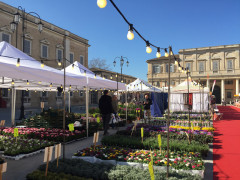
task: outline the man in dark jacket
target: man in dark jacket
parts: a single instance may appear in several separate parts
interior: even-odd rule
[[[104,131],[104,135],[107,135],[108,134],[108,130],[109,124],[111,117],[111,113],[113,113],[112,100],[112,99],[108,94],[108,90],[105,90],[104,93],[103,97],[102,95],[99,101],[99,105],[100,113],[102,114],[103,124]]]
[[[146,118],[147,120],[148,118],[150,123],[151,115],[150,107],[152,104],[152,100],[150,99],[148,94],[145,94],[145,99],[143,105],[144,103],[144,116],[145,122],[146,124]]]

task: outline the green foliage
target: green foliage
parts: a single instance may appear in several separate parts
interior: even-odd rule
[[[129,180],[147,180],[151,179],[150,174],[148,169],[144,170],[140,169],[141,168],[136,168],[129,166],[123,166],[117,165],[116,167],[109,172],[108,177],[111,180],[116,180],[120,179]],[[179,179],[190,180],[201,180],[201,178],[200,176],[196,176],[180,172],[176,173],[177,172],[171,172],[170,171],[168,180],[175,180]],[[163,180],[167,179],[166,176],[166,172],[164,171],[159,171],[155,170],[154,172],[154,176],[156,180]]]
[[[205,134],[191,134],[192,140],[193,140],[197,142],[204,144],[212,143],[213,141],[213,136]],[[132,131],[126,130],[118,131],[117,134],[119,135],[132,136],[130,135],[137,137],[141,137],[141,131],[142,130],[138,129],[132,133]],[[182,134],[174,132],[170,132],[169,135],[170,139],[183,140],[187,140],[188,138],[186,134],[184,133]],[[167,134],[166,132],[154,131],[145,131],[144,134],[145,137],[155,137],[159,134],[161,134],[161,136],[167,138]]]
[[[48,176],[46,180],[57,180],[65,180],[65,179],[57,179],[60,178],[65,178],[68,180],[81,180],[79,179],[75,179],[77,175],[77,177],[81,177],[82,180],[85,178],[97,180],[120,180],[124,179],[125,180],[147,180],[151,179],[148,169],[144,170],[137,168],[129,166],[123,166],[117,165],[117,166],[102,164],[94,164],[78,159],[65,159],[65,161],[60,160],[58,169],[56,166],[56,161],[50,162],[49,165],[49,169]],[[201,178],[200,176],[192,175],[180,172],[176,173],[170,171],[168,180],[175,180],[179,179],[190,180],[200,180]],[[38,171],[34,171],[34,172],[27,175],[27,180],[43,180],[46,166],[45,164],[40,166]],[[166,171],[159,171],[155,170],[154,175],[156,180],[166,180]]]
[[[60,174],[49,172],[48,171],[47,177],[45,177],[45,173],[46,172],[42,171],[36,170],[38,171],[35,171],[27,175],[26,179],[29,180],[92,180],[88,178],[88,179],[80,177],[69,175],[71,174],[58,173]]]
[[[59,160],[59,166],[57,169],[56,162],[57,161],[50,162],[48,168],[50,172],[59,173],[71,174],[71,175],[80,177],[91,178],[95,180],[101,180],[108,179],[107,177],[107,173],[112,167],[113,169],[113,165],[105,164],[95,164],[89,163],[85,161],[78,159],[66,159],[63,161],[64,160]],[[44,171],[46,167],[45,163],[44,165],[39,166],[39,170]]]
[[[141,138],[139,137],[124,136],[118,135],[113,135],[111,136],[104,136],[101,141],[103,145],[125,147],[135,149],[147,149],[145,150],[154,149],[159,149],[157,137],[149,137],[144,139],[143,143],[141,142]],[[171,151],[178,151],[193,152],[197,152],[201,153],[202,156],[206,156],[209,150],[209,146],[208,145],[204,145],[198,142],[194,141],[192,141],[190,145],[187,140],[177,140],[171,139],[169,142],[169,147]],[[167,140],[166,138],[162,138],[162,149],[167,149]]]
[[[93,107],[89,109],[89,113],[92,114],[100,114],[100,109],[95,107]]]

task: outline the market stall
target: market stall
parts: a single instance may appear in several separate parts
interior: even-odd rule
[[[199,87],[196,82],[189,81],[189,96],[188,93],[188,85],[187,80],[177,86],[171,89],[170,102],[170,111],[174,111],[172,112],[179,111],[188,111],[188,99],[191,109],[192,112],[206,112],[208,111],[209,97],[209,88],[206,87],[204,88]]]

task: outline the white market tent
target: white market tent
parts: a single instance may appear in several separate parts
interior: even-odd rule
[[[126,88],[128,92],[142,92],[140,91],[145,92],[162,92],[161,90],[155,87],[154,87],[145,81],[141,79],[137,78],[139,79],[137,79],[133,82],[127,85],[127,88]]]
[[[11,104],[12,112],[11,116],[12,122],[13,125],[15,121],[15,112],[16,94],[16,90],[26,90],[49,91],[54,90],[64,84],[64,72],[47,66],[42,67],[40,62],[27,55],[18,49],[4,41],[0,43],[0,76],[2,80],[0,88],[12,88],[12,102]],[[88,88],[90,87],[96,89],[104,88],[109,89],[116,89],[116,82],[97,78],[93,77],[88,73],[83,75],[66,72],[65,79],[66,90],[70,89],[71,84],[72,90],[77,89],[82,89],[87,86],[86,92],[89,93]],[[124,84],[121,83],[119,88],[123,90],[126,88]],[[19,62],[19,67],[15,66]],[[14,84],[12,83],[14,80]]]
[[[190,81],[189,82],[189,93],[192,94],[192,112],[206,112],[208,111],[208,107],[209,97],[208,99],[209,92],[209,88],[205,87],[206,88],[199,88],[199,86],[193,85],[198,83]],[[183,98],[189,98],[187,97],[188,89],[187,80],[177,86],[171,89],[170,100],[170,110],[174,112],[175,111],[186,111],[188,110],[188,106],[185,102],[185,99]]]

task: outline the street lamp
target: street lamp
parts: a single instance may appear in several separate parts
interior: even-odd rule
[[[116,59],[120,59],[121,75],[121,81],[123,81],[122,74],[122,70],[124,63],[124,59],[127,59],[127,60],[126,64],[128,68],[129,63],[128,58],[126,57],[120,56],[122,57],[116,57],[113,62],[114,68],[116,65]]]
[[[38,27],[38,31],[41,33],[43,29],[43,24],[39,15],[35,12],[31,12],[27,13],[21,6],[19,6],[16,13],[15,12],[13,20],[10,24],[11,29],[13,32],[16,31],[16,48],[18,48],[18,25],[20,24],[21,18],[22,20],[22,41],[23,43],[22,50],[24,53],[25,47],[25,35],[27,27],[25,24],[25,21],[30,21],[26,18],[31,14],[37,16],[39,20],[38,24],[37,22]],[[24,117],[24,92],[22,89],[21,106],[21,111],[19,119],[23,119]],[[12,124],[13,126],[15,125],[13,124]]]

